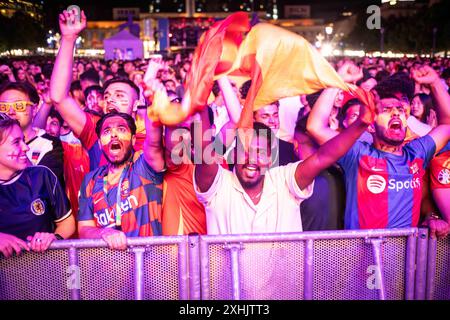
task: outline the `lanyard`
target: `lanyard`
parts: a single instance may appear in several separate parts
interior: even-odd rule
[[[122,184],[124,179],[128,174],[130,167],[130,163],[129,163],[122,172],[117,187],[116,201],[115,220],[116,229],[121,230],[122,220],[122,211],[120,206],[121,202],[121,192]],[[107,178],[107,173],[103,178],[103,187],[104,195],[105,199],[109,206],[108,200],[107,193],[107,187],[108,183]]]

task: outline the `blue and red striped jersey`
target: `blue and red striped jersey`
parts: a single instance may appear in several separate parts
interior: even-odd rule
[[[122,224],[121,229],[128,237],[147,236],[154,236],[162,234],[161,216],[162,214],[162,204],[163,174],[155,172],[146,162],[142,154],[131,166],[124,178],[121,185],[120,198],[120,206],[122,214]],[[87,174],[84,179],[80,191],[78,221],[94,220],[97,227],[114,227],[116,222],[116,204],[118,199],[117,194],[118,183],[107,190],[106,199],[103,187],[103,180],[108,171],[106,164]]]
[[[411,141],[402,148],[403,153],[401,156],[377,150],[373,145],[363,142],[357,141],[353,146],[338,162],[345,171],[346,196],[345,229],[354,229],[399,228],[417,226],[419,220],[423,183],[422,179],[426,169],[435,152],[436,146],[430,135]]]

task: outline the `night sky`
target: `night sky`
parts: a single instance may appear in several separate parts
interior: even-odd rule
[[[45,25],[49,28],[57,28],[57,17],[59,13],[70,5],[75,4],[80,6],[86,12],[88,19],[92,21],[99,20],[112,20],[112,8],[117,7],[139,7],[142,12],[149,12],[149,4],[153,1],[149,0],[103,0],[99,1],[95,0],[44,0]],[[281,12],[283,4],[290,5],[304,5],[311,4],[312,18],[321,18],[327,20],[336,18],[340,12],[347,10],[354,10],[365,7],[370,4],[379,4],[381,0],[347,0],[343,1],[321,0],[278,0],[277,2]],[[214,2],[206,1],[206,7],[211,6],[217,7],[217,2],[228,2],[230,8],[237,7],[241,2],[245,2],[245,0],[240,1],[236,0],[215,0]],[[161,9],[168,8],[173,8],[177,2],[184,2],[184,0],[161,0]],[[268,2],[263,0],[255,0],[255,4],[261,1]],[[35,2],[43,2],[40,0],[31,0]]]

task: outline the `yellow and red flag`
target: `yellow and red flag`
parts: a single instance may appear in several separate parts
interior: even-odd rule
[[[205,107],[213,84],[213,80],[225,75],[246,77],[252,81],[244,106],[238,126],[240,128],[252,128],[253,116],[253,111],[282,98],[304,94],[310,94],[322,89],[331,87],[338,88],[352,93],[373,111],[374,103],[372,94],[352,85],[347,84],[342,80],[334,69],[309,42],[302,37],[285,29],[266,23],[258,23],[250,29],[247,13],[238,12],[217,23],[203,35],[195,52],[192,66],[187,79],[187,88],[192,100],[189,109],[181,112],[186,116],[198,111]],[[243,41],[244,32],[249,32]],[[168,119],[167,112],[164,118]]]

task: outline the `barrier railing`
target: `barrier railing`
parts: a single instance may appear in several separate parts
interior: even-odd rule
[[[418,243],[418,229],[410,229],[354,231],[329,231],[276,235],[271,234],[230,236],[201,236],[200,240],[202,292],[202,299],[326,299],[414,299],[416,250]],[[415,285],[424,287],[424,280]],[[425,263],[424,259],[416,259],[421,263]]]
[[[129,248],[125,251],[107,249],[104,240],[77,240],[55,241],[47,252],[43,254],[35,253],[25,253],[17,257],[6,259],[0,259],[0,299],[37,299],[56,300],[69,299],[97,300],[166,299],[189,299],[189,277],[188,264],[187,237],[183,236],[172,237],[128,238]]]
[[[449,286],[450,273],[447,267],[450,259],[448,239],[437,241],[428,239],[427,229],[411,229],[326,231],[282,234],[228,235],[128,238],[128,250],[123,251],[109,250],[103,240],[77,240],[55,241],[46,253],[27,253],[7,259],[0,258],[0,299],[95,300],[170,300],[181,299],[201,300],[296,299],[300,300],[353,299],[450,299]]]
[[[450,237],[438,240],[429,238],[428,244],[427,273],[426,294],[426,300],[450,300]]]

